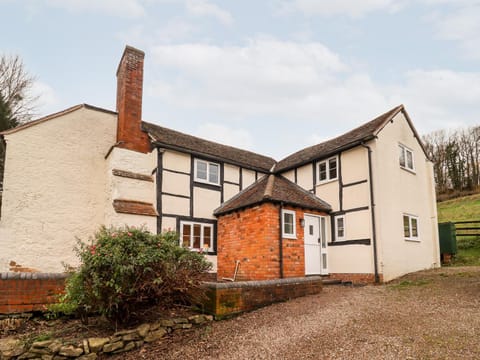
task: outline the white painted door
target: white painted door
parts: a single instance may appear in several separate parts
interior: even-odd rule
[[[327,249],[327,238],[326,219],[325,217],[313,216],[305,214],[304,219],[305,219],[304,238],[305,264],[305,275],[324,275],[328,274]]]

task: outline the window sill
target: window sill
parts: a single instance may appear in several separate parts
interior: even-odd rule
[[[295,235],[290,235],[282,234],[282,238],[287,239],[293,240],[297,240],[297,236]]]
[[[218,187],[220,187],[220,184],[218,183],[209,182],[204,180],[198,179],[194,179],[195,184],[196,183],[208,185]]]
[[[406,171],[414,175],[416,175],[416,173],[415,169],[410,169],[406,167],[400,165],[400,167],[401,169]]]
[[[419,243],[421,242],[421,240],[417,238],[404,238],[405,241]]]
[[[328,183],[332,183],[333,182],[338,181],[338,178],[334,178],[336,179],[325,180],[323,181],[319,181],[317,180],[316,186],[323,185]]]

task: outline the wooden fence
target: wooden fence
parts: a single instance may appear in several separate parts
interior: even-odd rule
[[[456,236],[457,238],[472,237],[480,238],[480,220],[475,220],[477,221],[464,221],[454,222],[454,223],[456,227]]]

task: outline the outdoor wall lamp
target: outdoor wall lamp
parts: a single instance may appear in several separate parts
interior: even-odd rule
[[[306,219],[302,218],[300,220],[300,225],[303,229],[305,226],[305,220]]]

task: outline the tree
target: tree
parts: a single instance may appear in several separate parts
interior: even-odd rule
[[[17,124],[21,124],[29,121],[35,116],[36,103],[39,97],[32,94],[32,89],[35,78],[26,72],[23,62],[18,55],[13,56],[3,55],[0,58],[0,95],[2,96],[4,104],[9,110],[11,118],[16,119],[16,123],[11,123],[12,127]]]

